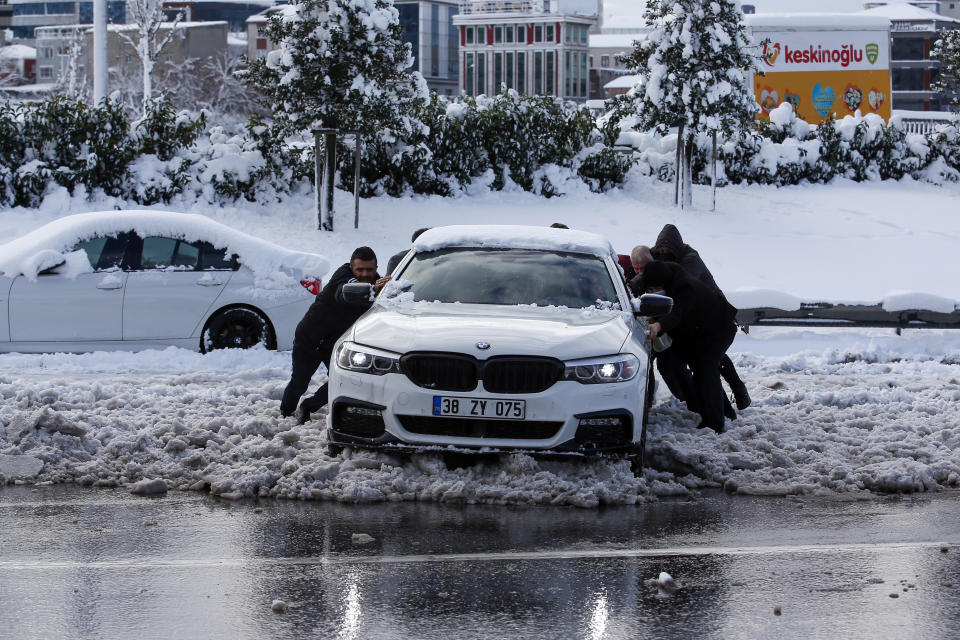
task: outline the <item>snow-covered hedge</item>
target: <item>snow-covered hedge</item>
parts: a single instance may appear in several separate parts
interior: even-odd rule
[[[900,179],[906,176],[937,183],[960,181],[960,133],[957,126],[943,126],[934,134],[908,134],[895,125],[888,125],[877,115],[853,115],[812,126],[795,116],[790,105],[785,103],[771,113],[770,123],[761,124],[759,130],[718,142],[718,179],[720,184],[756,184],[793,185],[805,182],[823,183],[839,177],[859,181]],[[620,135],[620,143],[633,146],[642,172],[666,180],[673,180],[673,162],[676,136],[659,136],[627,131]],[[710,183],[711,173],[709,164],[711,140],[702,135],[697,141],[697,151],[693,165],[694,180],[702,184]]]

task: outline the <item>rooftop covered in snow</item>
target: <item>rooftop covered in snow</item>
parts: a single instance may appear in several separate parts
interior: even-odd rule
[[[767,31],[772,30],[784,31],[801,30],[847,31],[882,30],[888,30],[890,25],[890,18],[880,15],[861,12],[857,13],[770,13],[749,15],[745,16],[745,23],[750,29]]]

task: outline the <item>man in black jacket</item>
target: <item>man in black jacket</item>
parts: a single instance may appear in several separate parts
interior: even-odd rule
[[[390,278],[380,278],[377,272],[377,261],[375,253],[368,247],[359,247],[353,252],[350,262],[340,266],[317,297],[296,328],[292,353],[292,375],[283,395],[280,408],[281,414],[285,417],[292,415],[300,398],[306,391],[313,375],[322,363],[329,368],[333,346],[338,339],[370,306],[346,303],[342,295],[343,285],[353,282],[365,282],[375,285],[375,293],[379,291]],[[324,383],[313,396],[302,402],[298,419],[301,424],[310,419],[310,415],[327,404],[328,386]]]
[[[723,391],[720,381],[719,362],[735,338],[736,328],[735,322],[736,310],[719,293],[702,282],[687,275],[681,265],[669,262],[655,261],[645,266],[643,275],[635,277],[630,283],[631,291],[637,296],[651,291],[672,297],[674,302],[671,313],[650,324],[648,328],[651,339],[662,333],[669,333],[673,343],[669,350],[676,350],[675,355],[692,370],[692,387],[685,390],[697,398],[696,408],[701,417],[700,427],[712,428],[720,434],[724,427]]]
[[[673,224],[668,224],[663,227],[651,252],[656,260],[679,263],[689,276],[704,283],[726,300],[710,272],[695,249],[684,243],[681,234]],[[752,403],[746,386],[738,374],[732,361],[725,353],[720,362],[720,372],[723,378],[729,385],[733,393],[737,408],[743,410]]]

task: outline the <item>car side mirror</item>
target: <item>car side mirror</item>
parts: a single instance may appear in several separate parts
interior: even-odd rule
[[[38,274],[39,276],[48,275],[52,275],[57,273],[59,268],[66,264],[66,260],[63,260],[58,263],[52,266],[46,268],[42,270]]]
[[[672,311],[673,301],[671,297],[655,294],[642,294],[639,299],[639,305],[635,305],[636,315],[647,317],[660,317],[668,314]]]
[[[369,305],[372,300],[372,285],[368,283],[358,282],[344,284],[342,287],[342,297],[345,302],[352,305]]]

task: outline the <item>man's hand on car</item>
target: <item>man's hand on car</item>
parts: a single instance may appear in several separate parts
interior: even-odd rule
[[[374,285],[374,291],[375,295],[379,295],[380,292],[385,285],[387,283],[391,280],[391,276],[386,276],[377,280]]]
[[[656,338],[660,334],[662,330],[662,325],[658,322],[654,322],[648,325],[648,335],[651,340]]]

